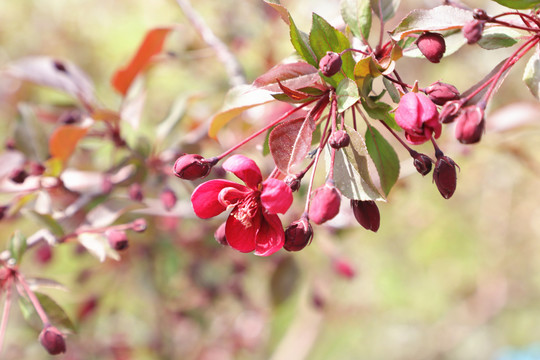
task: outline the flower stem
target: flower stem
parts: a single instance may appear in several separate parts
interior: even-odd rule
[[[16,276],[19,283],[23,288],[29,299],[34,307],[44,326],[50,324],[49,319],[43,308],[40,303],[35,294],[29,287],[28,284],[24,278],[20,273],[17,273]]]
[[[11,304],[12,283],[13,279],[11,275],[6,281],[4,285],[6,288],[6,294],[2,316],[0,324],[0,354],[3,348],[3,344],[5,337],[5,335]]]

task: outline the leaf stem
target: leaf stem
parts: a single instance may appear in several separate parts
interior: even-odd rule
[[[34,292],[29,288],[28,284],[24,278],[21,273],[16,273],[16,276],[19,283],[23,288],[29,299],[34,307],[44,326],[50,324],[49,318],[41,305]]]
[[[5,334],[7,326],[8,318],[12,302],[11,296],[12,292],[12,284],[13,278],[10,274],[10,277],[6,281],[4,285],[6,289],[6,294],[2,316],[0,324],[0,355],[2,350],[5,337]]]

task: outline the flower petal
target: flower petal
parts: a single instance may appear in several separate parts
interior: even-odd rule
[[[229,171],[233,173],[244,182],[249,187],[256,190],[258,186],[262,181],[262,176],[261,172],[259,168],[253,160],[246,157],[242,155],[234,155],[229,158],[223,163],[223,168],[227,171]]]
[[[252,221],[252,225],[247,227],[234,216],[235,210],[233,210],[226,223],[225,232],[227,241],[231,247],[241,252],[250,252],[255,250],[256,239],[261,223],[262,216],[260,210]]]
[[[218,215],[227,208],[219,202],[218,197],[221,190],[228,187],[232,187],[240,190],[242,189],[246,189],[246,187],[240,184],[226,180],[217,179],[208,181],[201,184],[195,189],[191,197],[191,200],[194,211],[197,216],[204,219]]]
[[[292,192],[289,186],[286,185],[283,181],[273,178],[269,178],[263,182],[261,197],[261,202],[264,208],[271,214],[282,213],[282,214],[286,212],[292,204],[293,200]]]
[[[263,214],[263,220],[260,226],[260,229],[256,237],[256,246],[254,254],[260,256],[268,256],[283,248],[285,236],[281,221],[277,215],[273,214]]]
[[[242,186],[243,189],[241,189],[230,187],[223,188],[219,193],[218,200],[223,206],[227,207],[237,205],[240,201],[244,199],[250,194],[254,192],[253,190],[245,186]]]
[[[420,117],[422,123],[426,123],[436,121],[434,122],[438,122],[438,111],[436,105],[425,95],[421,93],[417,93],[417,98],[419,103]]]
[[[398,125],[406,131],[415,131],[422,125],[419,122],[419,109],[418,109],[420,105],[416,93],[409,92],[402,97],[395,113],[395,119]]]

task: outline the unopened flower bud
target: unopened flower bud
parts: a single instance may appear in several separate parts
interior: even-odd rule
[[[438,157],[433,174],[433,179],[439,191],[444,198],[448,199],[452,196],[455,191],[457,184],[457,173],[456,168],[457,164],[450,158],[445,155]]]
[[[336,273],[341,276],[347,279],[353,279],[357,273],[350,262],[346,260],[341,258],[342,259],[338,259],[333,262],[333,267]]]
[[[450,101],[444,104],[444,105],[441,110],[441,112],[439,118],[441,123],[446,123],[444,124],[452,123],[458,115],[458,114],[461,109],[462,103],[458,100],[453,100],[455,101]]]
[[[319,69],[324,76],[331,77],[337,73],[341,70],[342,62],[341,56],[337,53],[328,51],[326,55],[320,60],[319,65]]]
[[[214,237],[217,242],[222,245],[227,246],[228,246],[228,243],[226,239],[225,229],[226,227],[226,222],[224,222],[217,228],[214,234]]]
[[[134,183],[129,187],[128,192],[129,198],[134,201],[140,202],[144,200],[144,196],[141,185],[138,183]]]
[[[38,162],[33,161],[29,163],[29,171],[31,175],[36,176],[41,176],[44,172],[46,168],[41,164]]]
[[[473,18],[477,20],[488,20],[490,19],[486,12],[482,9],[479,9],[477,8],[473,10]]]
[[[463,26],[462,31],[466,39],[468,44],[474,44],[478,42],[482,37],[482,33],[484,28],[485,22],[484,20],[476,20],[476,19],[469,22]]]
[[[161,193],[160,195],[160,199],[164,207],[167,211],[170,211],[176,205],[177,199],[176,195],[173,190],[169,188],[165,188]]]
[[[479,105],[471,105],[462,110],[456,120],[455,135],[457,140],[464,144],[471,144],[479,142],[484,131],[484,111]]]
[[[374,232],[378,231],[380,224],[380,215],[379,210],[375,202],[370,200],[366,201],[356,200],[351,200],[351,206],[355,217],[359,224],[363,226],[365,229],[370,230]]]
[[[189,180],[194,180],[206,177],[209,173],[213,166],[212,162],[205,159],[200,155],[194,154],[186,154],[179,157],[174,164],[173,171],[176,176],[182,179]]]
[[[284,246],[285,250],[290,251],[299,251],[311,243],[313,236],[313,232],[312,227],[310,223],[306,216],[302,216],[299,220],[295,221],[288,226],[285,231],[285,239]]]
[[[350,143],[350,136],[343,130],[338,130],[334,132],[333,132],[328,140],[331,147],[337,149],[339,149],[348,146]]]
[[[51,247],[47,242],[42,242],[37,249],[35,254],[35,258],[38,263],[42,264],[46,264],[50,262],[52,258],[53,255]]]
[[[39,336],[39,340],[42,345],[47,351],[50,355],[57,355],[61,353],[65,353],[66,349],[66,345],[65,340],[63,335],[57,328],[50,325],[47,325],[42,331]]]
[[[413,156],[413,163],[416,169],[420,174],[424,176],[426,175],[431,171],[432,167],[432,159],[428,156],[424,154],[416,152],[415,152]]]
[[[313,221],[314,223],[319,225],[335,217],[339,213],[341,198],[339,190],[328,181],[325,185],[315,190],[311,198],[311,203],[309,209],[309,219]]]
[[[439,120],[439,114],[436,105],[425,94],[421,93],[410,92],[401,97],[398,107],[395,113],[395,118],[396,122],[401,128],[405,130],[405,136],[408,142],[415,145],[424,143],[433,137],[438,138],[442,130],[442,126]]]
[[[293,175],[288,175],[284,180],[284,181],[286,184],[293,192],[298,190],[299,189],[301,185],[301,181],[297,176]]]
[[[445,41],[443,36],[437,33],[426,32],[420,36],[416,42],[417,46],[420,51],[430,62],[435,63],[439,63],[444,54],[446,50],[446,46]]]
[[[425,92],[432,101],[437,105],[443,105],[447,102],[453,100],[458,100],[460,96],[459,92],[455,86],[437,81],[425,89]]]
[[[132,227],[132,230],[136,232],[144,232],[147,228],[147,224],[145,219],[144,218],[140,218],[135,220],[131,223]]]
[[[17,169],[12,170],[9,176],[9,179],[13,182],[19,184],[25,183],[24,182],[28,176],[28,174],[24,169],[20,168],[15,168]]]
[[[129,245],[129,242],[126,234],[125,231],[119,230],[106,230],[105,234],[111,247],[112,248],[119,251],[127,249]]]

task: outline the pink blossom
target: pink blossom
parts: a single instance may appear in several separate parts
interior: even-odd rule
[[[432,137],[438,138],[441,134],[442,126],[439,120],[439,116],[436,105],[424,94],[420,93],[409,92],[402,97],[395,114],[395,119],[398,125],[405,130],[405,136],[408,142],[415,145],[424,143]]]
[[[272,178],[262,181],[261,171],[253,160],[241,155],[233,155],[224,163],[222,168],[233,173],[245,183],[245,185],[222,179],[211,180],[200,185],[196,188],[191,197],[192,204],[196,215],[202,218],[211,218],[227,210],[232,210],[225,224],[225,236],[228,243],[232,248],[242,252],[248,252],[255,251],[255,255],[267,256],[277,251],[283,247],[285,235],[282,225],[277,213],[285,213],[292,203],[292,190],[282,181]]]

